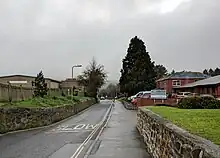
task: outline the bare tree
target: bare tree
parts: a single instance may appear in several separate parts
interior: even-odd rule
[[[78,76],[78,80],[80,84],[84,86],[86,88],[87,96],[93,97],[97,99],[97,96],[99,88],[101,88],[102,85],[106,83],[105,82],[107,77],[106,71],[105,73],[104,67],[103,65],[97,64],[96,60],[93,58],[92,60],[85,70],[84,70],[82,75]]]

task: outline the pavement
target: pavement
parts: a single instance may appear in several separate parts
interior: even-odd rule
[[[17,132],[0,136],[0,158],[71,158],[74,153],[78,150],[78,148],[90,134],[96,128],[98,124],[102,120],[111,104],[111,101],[102,101],[101,103],[93,106],[88,109],[84,112],[71,118],[68,120],[54,126],[29,131]]]
[[[141,140],[140,136],[137,131],[136,128],[136,111],[134,111],[126,110],[122,104],[118,102],[116,102],[114,107],[112,113],[111,119],[109,120],[108,124],[102,134],[98,140],[95,144],[90,154],[89,158],[151,158],[151,157],[147,152],[144,144]]]

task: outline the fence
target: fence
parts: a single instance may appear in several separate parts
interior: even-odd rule
[[[0,102],[17,101],[28,99],[32,98],[34,90],[31,88],[20,87],[7,85],[5,84],[1,84],[0,82]],[[53,96],[57,96],[62,94],[63,92],[66,95],[68,95],[67,89],[61,90],[63,89],[49,89],[48,94],[48,95]]]

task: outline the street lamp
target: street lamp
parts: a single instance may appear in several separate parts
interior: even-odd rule
[[[82,67],[82,65],[76,65],[72,66],[72,80],[73,78],[73,69],[76,67]]]

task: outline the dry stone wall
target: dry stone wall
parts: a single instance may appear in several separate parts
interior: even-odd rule
[[[12,131],[25,129],[43,126],[49,125],[56,122],[71,116],[87,108],[96,102],[95,101],[94,99],[91,99],[86,101],[78,103],[74,105],[68,105],[55,107],[43,108],[15,108],[17,107],[11,108],[0,108],[0,133],[4,133]]]
[[[121,102],[126,109],[129,110],[137,110],[139,108],[137,106],[132,104],[125,101],[121,101]]]
[[[138,108],[137,118],[138,122],[137,123],[137,128],[143,138],[145,143],[146,143],[148,152],[151,153],[152,157],[157,158],[220,158],[220,147],[207,140],[202,138],[191,134],[184,130],[176,126],[170,122],[165,120],[159,116],[149,110]]]

